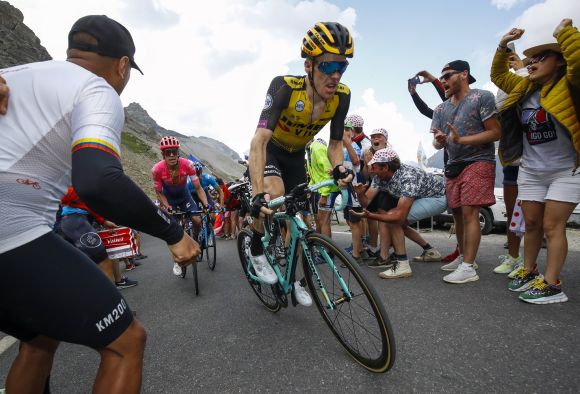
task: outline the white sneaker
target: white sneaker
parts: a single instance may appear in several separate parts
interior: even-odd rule
[[[451,262],[440,267],[441,270],[448,271],[455,271],[463,261],[463,254],[462,256],[461,254],[457,257]]]
[[[408,260],[403,260],[401,261],[394,261],[392,267],[378,274],[380,278],[387,279],[392,279],[408,277],[412,276],[412,271]]]
[[[465,263],[461,263],[456,270],[449,274],[443,277],[444,282],[459,284],[466,283],[472,281],[477,281],[479,278],[473,265]]]
[[[452,271],[456,270],[463,261],[463,255],[459,255],[455,260],[441,267],[440,269],[446,271]],[[478,269],[479,268],[477,263],[475,261],[472,265],[474,269]]]
[[[262,281],[268,284],[274,284],[278,282],[278,279],[273,269],[270,265],[265,255],[253,256],[250,253],[250,260],[255,272],[257,277]]]
[[[302,286],[301,287],[300,281],[296,281],[294,284],[294,295],[296,299],[296,300],[300,305],[308,307],[312,305],[312,301],[311,297],[306,289]]]
[[[179,276],[183,275],[182,274],[182,268],[176,263],[174,263],[173,270],[174,275]]]

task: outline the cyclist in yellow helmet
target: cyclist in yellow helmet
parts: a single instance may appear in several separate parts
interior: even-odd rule
[[[275,283],[278,279],[263,253],[261,242],[262,222],[259,218],[261,208],[266,204],[267,196],[274,198],[292,190],[295,186],[306,182],[305,161],[305,145],[330,121],[330,137],[328,149],[328,155],[333,168],[334,178],[343,184],[352,179],[352,174],[343,167],[342,139],[344,120],[349,109],[350,97],[350,89],[340,81],[349,64],[347,59],[353,56],[354,47],[352,37],[348,29],[339,23],[333,22],[320,22],[308,30],[302,42],[301,53],[304,60],[305,76],[278,76],[273,79],[267,92],[265,104],[259,119],[257,129],[251,143],[249,166],[254,196],[252,210],[252,216],[258,219],[254,224],[254,234],[251,245],[252,263],[258,276],[267,283]],[[304,305],[311,303],[310,297],[304,288],[296,283],[295,294],[298,302]]]

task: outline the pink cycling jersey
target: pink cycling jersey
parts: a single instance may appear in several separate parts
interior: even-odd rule
[[[155,164],[152,169],[152,176],[154,187],[157,192],[163,192],[164,194],[177,195],[181,194],[185,191],[187,191],[187,178],[190,177],[194,185],[199,185],[199,180],[194,165],[190,160],[183,158],[178,158],[178,172],[177,183],[173,183],[170,171],[165,160],[163,160]]]

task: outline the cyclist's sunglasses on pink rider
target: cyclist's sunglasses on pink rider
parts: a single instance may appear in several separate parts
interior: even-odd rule
[[[164,156],[178,156],[179,152],[179,150],[177,149],[166,149],[162,152]]]
[[[342,75],[346,70],[349,64],[348,61],[330,61],[328,62],[320,62],[317,66],[318,70],[327,75],[331,75],[338,71]]]

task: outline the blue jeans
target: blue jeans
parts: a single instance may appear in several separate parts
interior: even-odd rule
[[[445,195],[438,197],[432,197],[416,199],[414,200],[407,218],[410,225],[420,220],[424,219],[443,213],[447,208],[447,200]]]

